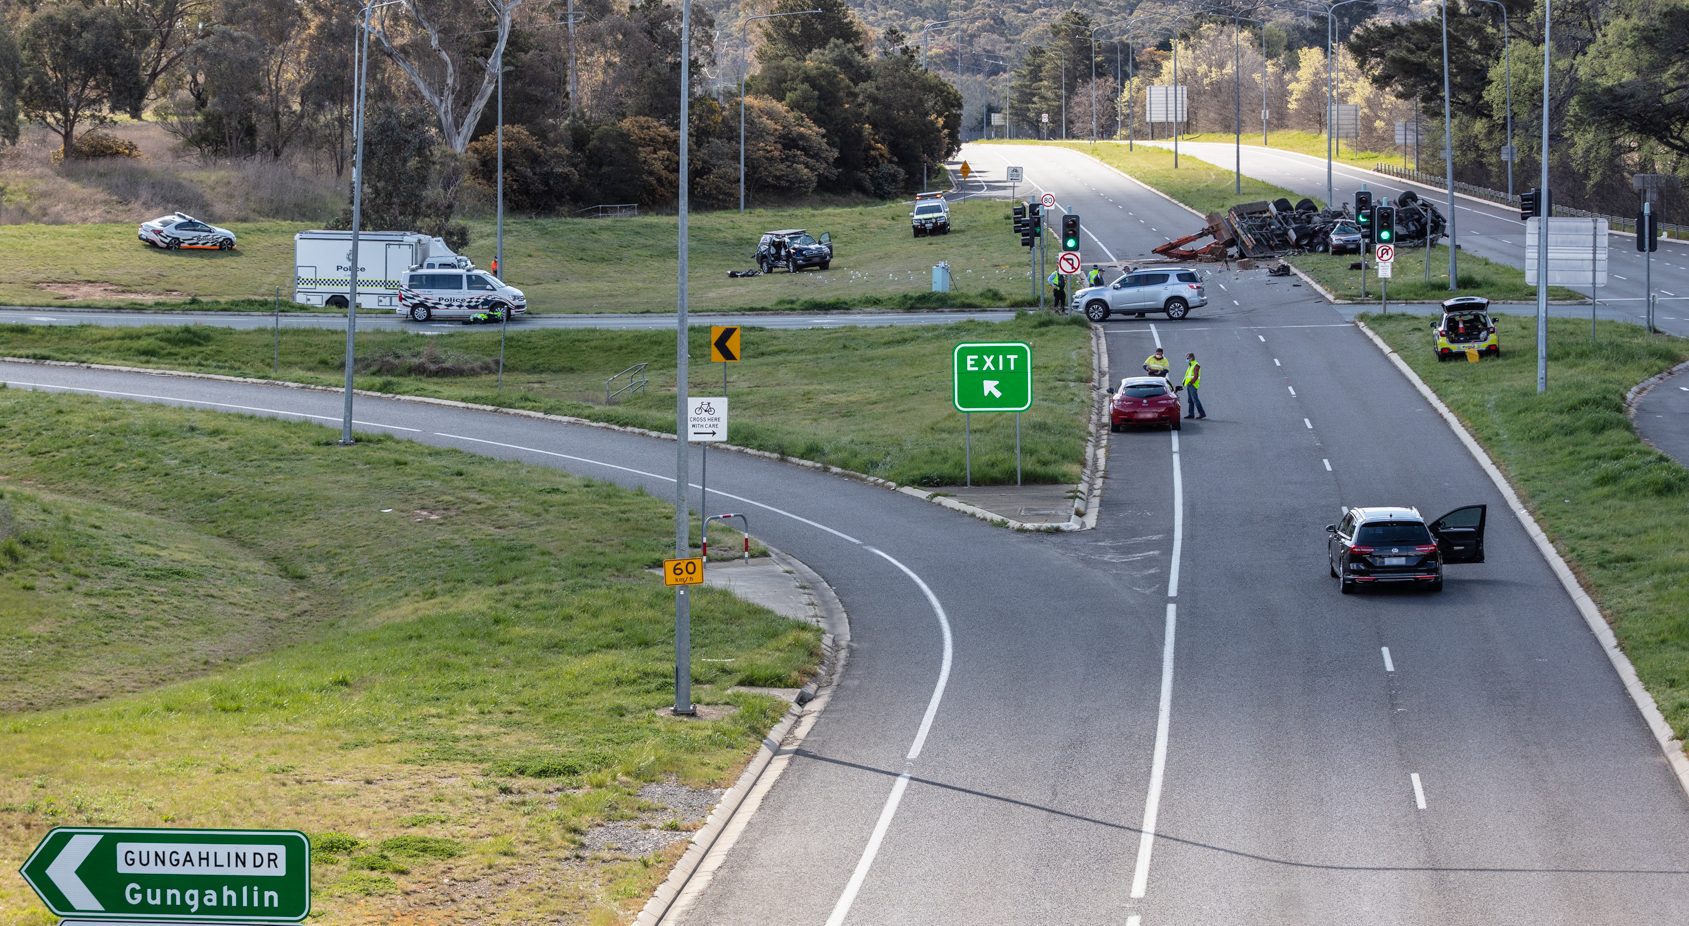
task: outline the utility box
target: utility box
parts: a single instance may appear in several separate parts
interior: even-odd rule
[[[952,279],[950,267],[948,262],[941,262],[933,266],[931,288],[933,292],[948,293],[952,288]]]

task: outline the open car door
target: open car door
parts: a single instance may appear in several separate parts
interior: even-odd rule
[[[831,249],[832,244],[832,240],[830,232],[823,232],[818,239],[819,243]]]
[[[1484,535],[1487,505],[1474,505],[1456,509],[1444,515],[1429,526],[1446,563],[1484,563]]]

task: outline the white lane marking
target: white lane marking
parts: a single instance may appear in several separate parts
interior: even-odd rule
[[[1217,284],[1222,290],[1229,291],[1223,282],[1216,281]]]
[[[1628,281],[1628,278],[1618,274],[1614,273],[1610,275],[1612,275],[1615,279],[1621,280]]]
[[[1663,295],[1675,297],[1677,295],[1669,291],[1662,290],[1660,291]]]
[[[1328,458],[1322,458],[1322,462],[1326,471],[1331,472],[1332,468]]]
[[[1498,238],[1497,240],[1505,244],[1511,245],[1513,243],[1507,239],[1502,239]]]
[[[951,628],[945,610],[929,586],[914,572],[902,563],[883,551],[866,545],[865,549],[882,557],[910,578],[923,593],[939,622],[943,643],[943,649],[940,672],[914,740],[906,756],[911,762],[917,759],[923,748],[944,693],[953,664],[953,640]]]
[[[1170,432],[1172,437],[1171,448],[1173,468],[1173,535],[1168,587],[1168,598],[1177,597],[1182,547],[1183,519],[1182,510],[1182,477],[1179,454],[1181,449],[1178,432]]]
[[[32,316],[29,320],[40,322],[55,322],[59,320],[55,317],[41,316]]]
[[[1384,666],[1386,672],[1393,673],[1395,670],[1391,654],[1388,647],[1384,645],[1381,650]]]
[[[1142,899],[1145,895],[1153,845],[1155,839],[1160,797],[1164,781],[1170,717],[1174,662],[1174,649],[1176,626],[1176,604],[1168,602],[1166,612],[1159,708],[1150,779],[1136,863],[1130,893],[1132,899]]]
[[[342,421],[343,417],[318,415],[267,408],[189,399],[169,396],[29,382],[18,380],[7,380],[6,385],[50,391],[69,392],[134,399],[153,400],[179,405],[198,406],[323,421]],[[404,427],[354,419],[354,426],[418,433],[421,429]]]
[[[1420,777],[1418,773],[1411,773],[1410,777],[1415,797],[1415,802],[1418,809],[1423,810],[1427,808],[1426,798]]]
[[[1306,429],[1312,429],[1312,425],[1310,420],[1307,418],[1303,418]]]
[[[827,926],[841,926],[848,914],[851,906],[865,879],[874,857],[889,828],[910,778],[906,771],[898,777],[870,837],[866,848],[843,892],[826,922]]]
[[[1238,300],[1234,299],[1233,300],[1234,306],[1240,306],[1240,302]]]
[[[1264,336],[1258,334],[1258,339],[1263,343],[1265,343],[1265,339]]]
[[[1293,397],[1297,396],[1293,386],[1286,386],[1291,396]]]
[[[1126,920],[1126,926],[1141,926],[1141,915],[1137,914],[1133,914],[1128,916]]]
[[[1275,366],[1281,367],[1282,365],[1281,361],[1277,358],[1274,359]]]
[[[1156,327],[1153,323],[1148,326],[1154,340],[1155,346],[1159,348],[1163,346]]]

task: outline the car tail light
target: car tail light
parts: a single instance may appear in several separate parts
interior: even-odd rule
[[[1427,544],[1423,545],[1417,545],[1414,549],[1416,553],[1428,555],[1437,552],[1438,548],[1435,544]]]
[[[1370,546],[1362,546],[1359,545],[1351,547],[1350,552],[1355,555],[1369,555],[1374,552],[1374,548]]]
[[[1202,288],[1201,284],[1197,283],[1187,284],[1188,287],[1193,290],[1200,291]]]

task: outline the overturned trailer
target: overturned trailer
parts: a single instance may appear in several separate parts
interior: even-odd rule
[[[1329,250],[1331,229],[1340,222],[1354,222],[1354,216],[1346,209],[1319,209],[1309,198],[1292,205],[1288,199],[1282,198],[1271,202],[1259,201],[1236,205],[1223,214],[1213,212],[1207,216],[1207,225],[1199,231],[1154,247],[1153,252],[1177,260],[1219,261],[1241,258],[1273,258],[1296,252]],[[1421,246],[1444,236],[1445,222],[1440,212],[1409,190],[1397,199],[1396,226],[1397,246]]]

